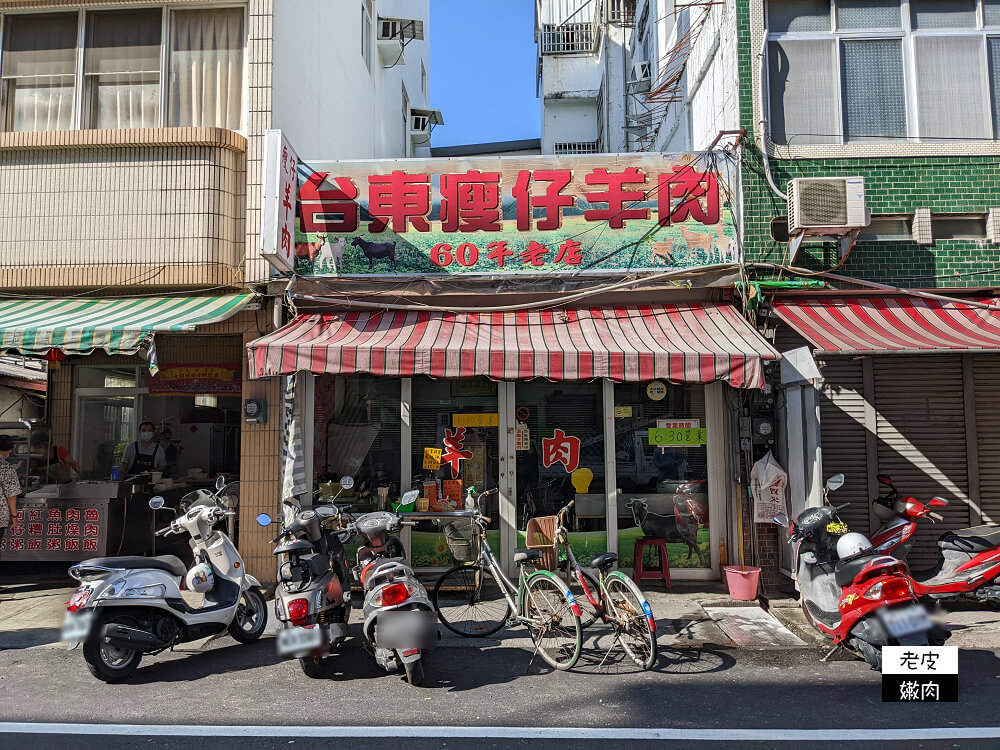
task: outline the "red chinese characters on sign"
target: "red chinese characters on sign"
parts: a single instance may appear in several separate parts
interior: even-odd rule
[[[397,170],[388,175],[373,175],[369,177],[369,200],[368,211],[372,218],[368,231],[374,233],[381,233],[391,226],[393,233],[405,233],[411,223],[417,231],[428,232],[430,228],[427,218],[431,208],[430,176],[410,174]]]
[[[74,522],[72,523],[67,523],[65,526],[65,536],[79,536],[81,528],[79,523]]]
[[[42,509],[30,509],[28,515],[28,521],[42,521]]]
[[[500,203],[500,174],[496,172],[485,173],[474,170],[461,174],[442,174],[440,180],[441,203],[440,208],[441,230],[447,232],[502,231]]]
[[[64,546],[65,551],[80,551],[81,540],[78,538],[66,538]]]
[[[333,178],[336,189],[320,189],[329,173],[315,172],[306,180],[300,191],[302,229],[308,233],[348,233],[356,231],[359,225],[359,206],[356,202],[360,191],[349,177],[337,177]]]
[[[99,537],[99,528],[97,524],[88,524],[90,523],[84,525],[84,537]]]
[[[573,206],[576,202],[573,196],[562,194],[562,190],[566,188],[572,178],[572,170],[537,170],[533,171],[520,171],[512,191],[517,205],[517,227],[519,231],[531,231],[535,209],[541,209],[545,215],[537,222],[537,229],[541,231],[556,230],[560,228],[562,220],[561,209]],[[536,195],[532,193],[533,182],[548,182],[544,195]]]
[[[29,538],[27,541],[27,551],[41,551],[42,547],[42,538]]]
[[[62,510],[57,508],[55,509],[49,509],[47,513],[47,517],[49,521],[58,521],[62,520]]]
[[[581,442],[580,438],[566,435],[562,429],[555,429],[552,438],[542,438],[542,462],[544,467],[549,467],[557,463],[563,464],[568,474],[574,472],[579,466]]]
[[[462,427],[458,427],[453,430],[445,428],[444,449],[441,458],[441,463],[450,465],[453,480],[459,476],[461,460],[470,460],[473,455],[471,451],[463,450],[463,446],[466,435],[466,428]]]
[[[647,176],[638,168],[630,167],[619,173],[611,173],[604,169],[596,169],[584,179],[588,185],[607,185],[607,190],[586,193],[587,200],[591,203],[606,203],[608,207],[601,209],[590,209],[583,212],[586,221],[607,221],[609,228],[620,229],[625,227],[625,221],[629,219],[644,220],[650,218],[648,209],[640,207],[630,207],[646,199],[645,185]],[[635,189],[625,189],[625,185],[640,185]]]
[[[81,521],[81,513],[80,509],[77,509],[66,509],[65,520],[68,521]]]
[[[23,551],[25,548],[25,540],[22,538],[15,538],[10,540],[9,547],[10,551]]]
[[[697,172],[690,166],[674,166],[671,175],[661,174],[658,180],[658,207],[659,225],[664,226],[682,222],[690,218],[703,224],[716,225],[720,219],[719,189],[717,175],[709,172]]]
[[[55,536],[61,536],[63,532],[63,528],[62,524],[50,522],[47,527],[47,533],[46,535],[50,537]]]
[[[46,551],[58,551],[62,549],[62,539],[58,537],[48,537],[46,541],[45,547]]]
[[[98,522],[100,515],[100,511],[97,509],[91,508],[93,509],[86,509],[84,513],[84,520],[88,522]]]
[[[28,523],[28,530],[27,534],[31,537],[41,537],[43,530],[43,524],[39,523]]]
[[[97,551],[97,539],[84,539],[83,542],[83,551]]]

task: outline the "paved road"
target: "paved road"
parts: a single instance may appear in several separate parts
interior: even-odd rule
[[[540,659],[529,665],[531,652],[508,644],[481,649],[454,646],[437,650],[427,663],[428,687],[412,688],[396,676],[382,673],[352,639],[348,641],[322,680],[308,680],[294,663],[277,660],[272,638],[245,647],[223,637],[198,653],[175,653],[149,658],[127,684],[106,686],[89,676],[80,653],[46,648],[0,650],[0,720],[20,722],[53,722],[358,727],[388,722],[400,726],[399,735],[408,736],[407,726],[557,727],[773,730],[774,737],[718,737],[730,747],[802,746],[807,739],[830,740],[829,734],[791,739],[781,730],[862,728],[882,730],[919,727],[955,728],[1000,725],[1000,659],[995,651],[964,649],[960,659],[960,701],[956,704],[922,705],[882,704],[879,675],[853,659],[820,664],[816,649],[751,650],[720,647],[663,650],[654,671],[639,672],[615,657],[601,664],[599,656],[585,657],[573,673],[553,672]],[[538,740],[501,737],[477,740],[445,736],[392,741],[392,750],[434,747],[527,747]],[[858,745],[894,747],[996,747],[1000,742],[1000,728],[990,734],[996,739],[919,742],[916,738],[872,737]],[[315,747],[335,741],[342,747],[371,747],[371,743],[303,737],[292,732],[290,738],[246,738],[239,743],[248,748],[278,746]],[[546,745],[556,747],[636,746],[639,737],[622,728],[619,740],[602,737],[586,742],[561,738]],[[73,747],[124,747],[122,738],[82,738],[74,734]],[[50,736],[30,740],[32,747],[66,747],[66,737]],[[151,746],[169,748],[190,746],[192,739],[158,738]],[[25,746],[26,737],[0,733],[0,746]],[[209,732],[199,746],[221,747],[234,744]],[[674,737],[689,747],[700,738],[690,734]]]

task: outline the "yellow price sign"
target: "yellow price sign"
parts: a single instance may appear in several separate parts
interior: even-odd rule
[[[499,423],[499,417],[498,413],[483,413],[479,414],[472,413],[468,414],[452,414],[452,427],[498,427]]]
[[[707,441],[707,430],[703,428],[656,428],[648,430],[648,441],[650,445],[661,446],[682,446],[705,445]]]
[[[633,416],[633,406],[616,406],[614,410],[614,414],[615,418],[629,418]]]
[[[424,448],[424,454],[422,468],[430,470],[436,470],[440,468],[443,449],[439,448]]]

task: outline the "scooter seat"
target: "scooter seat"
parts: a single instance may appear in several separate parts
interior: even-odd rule
[[[943,550],[956,550],[969,553],[978,553],[1000,547],[1000,525],[990,524],[948,532],[939,537],[938,546]]]
[[[81,567],[93,566],[117,569],[151,569],[162,570],[176,576],[184,576],[187,572],[187,566],[177,557],[173,555],[164,555],[155,557],[129,556],[92,558],[77,564]]]
[[[514,562],[518,564],[539,560],[542,556],[541,550],[535,549],[516,549],[514,555]]]
[[[858,575],[870,561],[880,556],[877,555],[863,555],[856,558],[837,561],[835,568],[835,581],[837,585],[842,588],[850,585]]]

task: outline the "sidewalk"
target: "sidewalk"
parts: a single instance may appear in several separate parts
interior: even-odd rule
[[[749,649],[786,648],[820,648],[827,643],[807,622],[798,602],[792,598],[770,599],[768,611],[781,624],[761,637],[758,617],[748,627],[746,614],[727,608],[744,607],[759,609],[757,601],[739,602],[731,599],[724,585],[710,582],[678,582],[667,592],[662,586],[650,585],[643,589],[656,616],[658,643],[663,648],[737,648]],[[0,595],[0,649],[62,648],[59,638],[66,602],[75,588],[55,581],[36,583],[21,580],[6,584],[8,589]],[[953,633],[948,645],[1000,650],[1000,611],[987,609],[971,602],[953,604],[950,610],[935,613],[934,618],[950,627]],[[527,632],[523,628],[503,629],[497,636],[469,641],[442,629],[441,647],[531,647]],[[605,636],[603,627],[585,630],[587,647],[600,647]],[[269,621],[265,636],[273,636],[277,629],[273,608],[269,605]],[[783,635],[779,630],[801,639],[802,645],[794,645],[792,638],[773,640],[773,635]],[[728,636],[710,614],[722,616],[724,625],[735,637]],[[211,638],[184,645],[185,651],[200,648]],[[351,612],[352,636],[360,620],[359,612]]]

